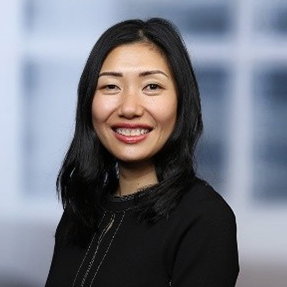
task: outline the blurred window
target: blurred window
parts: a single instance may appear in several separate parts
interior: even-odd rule
[[[282,7],[278,7],[276,11],[275,15],[273,19],[274,19],[273,26],[274,28],[278,33],[287,34],[287,3],[286,5]]]
[[[266,2],[262,4],[261,2],[257,2],[257,9],[254,11],[256,12],[255,19],[257,31],[261,34],[265,34],[266,36],[271,35],[286,36],[287,32],[287,2],[283,0],[277,0],[275,3],[271,2]]]
[[[152,5],[143,1],[138,1],[137,10],[134,5],[123,5],[125,8],[124,14],[137,14],[133,11],[141,11],[140,18],[142,14],[157,16],[166,18],[174,22],[183,33],[187,33],[201,37],[212,36],[219,37],[231,35],[234,27],[234,24],[232,20],[232,12],[231,5],[228,5],[228,1],[206,2],[207,1],[197,2],[181,2],[167,1],[164,5],[159,2],[153,2]]]
[[[74,63],[58,62],[50,60],[42,61],[27,60],[23,67],[23,80],[24,114],[23,131],[24,145],[23,144],[24,165],[23,174],[26,193],[41,196],[47,194],[54,195],[56,178],[60,165],[68,144],[67,141],[72,130],[71,118],[74,118],[74,107],[76,99],[76,87],[78,79],[78,68]]]
[[[286,128],[287,120],[287,66],[274,66],[264,67],[256,73],[255,78],[254,120],[254,195],[257,200],[267,200],[276,201],[287,200],[287,132]]]
[[[98,24],[99,2],[92,0],[79,1],[63,0],[59,1],[53,0],[48,1],[42,0],[24,0],[24,23],[26,31],[31,34],[45,36],[52,36],[56,38],[63,35],[66,39],[68,36],[73,38],[79,36],[88,36],[95,33],[95,28]]]
[[[227,121],[227,110],[229,103],[228,95],[229,91],[230,74],[227,67],[222,65],[204,65],[197,67],[196,72],[201,95],[203,112],[204,130],[203,136],[199,143],[198,150],[198,160],[199,175],[206,179],[221,192],[224,192],[224,188],[221,184],[225,181],[225,174],[227,159],[227,135],[228,126],[226,125]]]
[[[99,2],[92,0],[82,2],[66,0],[59,1],[31,0],[24,0],[24,31],[27,37],[28,48],[23,54],[23,90],[25,118],[23,125],[24,143],[23,147],[26,190],[28,193],[51,194],[51,189],[55,188],[55,178],[72,132],[70,120],[74,118],[77,84],[83,64],[78,64],[82,59],[77,52],[77,43],[85,39],[94,39],[95,32],[102,30],[99,19]],[[117,6],[115,1],[111,1],[111,7],[117,7],[116,11],[123,19],[140,17],[145,18],[152,16],[164,17],[173,21],[183,33],[185,38],[191,36],[197,52],[203,59],[208,51],[212,51],[204,62],[195,68],[201,93],[205,130],[198,149],[199,173],[206,178],[220,191],[224,191],[220,183],[226,182],[229,144],[228,123],[233,119],[230,102],[236,94],[230,84],[238,81],[237,71],[230,72],[230,55],[240,55],[240,47],[228,43],[231,35],[236,40],[238,23],[234,2],[225,0],[166,1],[124,0]],[[287,143],[284,126],[287,120],[286,87],[286,67],[263,67],[255,73],[254,82],[255,89],[251,91],[249,87],[243,87],[251,100],[254,95],[254,121],[253,138],[254,170],[254,184],[252,190],[248,190],[245,194],[253,194],[257,199],[279,200],[286,198],[287,174],[287,161],[286,157]],[[283,0],[275,0],[271,3],[267,1],[241,2],[245,9],[238,10],[242,15],[254,8],[255,26],[249,27],[268,36],[275,34],[283,39],[287,32],[287,3]],[[253,61],[253,53],[255,45],[247,36],[242,43],[247,48],[243,60]],[[258,53],[258,61],[268,61],[272,55],[271,51],[267,55]],[[219,40],[226,49],[226,54],[221,55],[216,48]],[[235,58],[235,67],[242,58]],[[86,48],[87,41],[79,46]],[[107,14],[106,18],[114,19]],[[268,50],[268,46],[262,47]]]

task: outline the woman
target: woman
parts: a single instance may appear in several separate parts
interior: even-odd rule
[[[194,150],[202,129],[201,107],[197,84],[188,54],[179,33],[173,25],[164,19],[153,18],[147,21],[130,20],[114,25],[103,34],[93,48],[86,64],[79,83],[75,134],[58,177],[57,184],[64,206],[64,212],[56,232],[54,253],[46,287],[85,286],[157,286],[231,287],[235,285],[238,269],[235,219],[232,211],[222,198],[205,182],[196,178],[193,161]]]

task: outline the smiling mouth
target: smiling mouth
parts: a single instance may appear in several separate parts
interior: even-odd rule
[[[146,134],[150,132],[150,129],[140,128],[118,128],[114,129],[115,132],[121,135],[126,136],[138,136]]]

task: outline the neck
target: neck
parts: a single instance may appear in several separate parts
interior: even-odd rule
[[[158,183],[154,166],[152,163],[119,163],[119,187],[116,194],[121,196],[131,194],[136,192],[140,189]]]

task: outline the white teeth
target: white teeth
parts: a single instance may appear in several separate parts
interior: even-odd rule
[[[120,134],[126,136],[139,136],[147,133],[150,131],[147,129],[128,129],[126,128],[122,129],[123,128],[117,128],[115,131]]]

